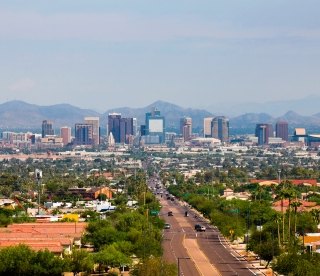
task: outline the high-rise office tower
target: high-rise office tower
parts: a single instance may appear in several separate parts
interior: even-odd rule
[[[191,139],[192,133],[192,118],[188,117],[185,117],[180,119],[180,132],[184,140],[185,141],[189,141]]]
[[[146,131],[146,136],[152,136],[156,137],[156,135],[159,139],[160,144],[165,142],[165,120],[164,116],[161,116],[160,111],[155,108],[150,112],[146,113],[146,122],[145,127],[146,125],[145,133]]]
[[[208,118],[204,118],[203,132],[203,136],[206,137],[210,137],[212,136],[211,129],[211,123],[213,119],[213,117],[206,117]]]
[[[213,117],[211,124],[211,133],[212,137],[218,139],[222,142],[228,142],[229,140],[229,119],[223,116],[219,116],[214,118]]]
[[[93,145],[93,125],[91,124],[75,124],[75,144],[80,145]]]
[[[108,136],[111,132],[113,135],[113,137],[115,141],[115,143],[120,143],[120,124],[121,114],[119,113],[110,113],[108,116]]]
[[[282,140],[287,141],[289,140],[288,131],[288,122],[284,121],[278,121],[276,124],[276,137],[282,138]]]
[[[128,139],[134,135],[134,118],[121,118],[121,114],[117,113],[110,113],[108,116],[108,134],[112,133],[115,143],[124,143],[128,144],[130,139]]]
[[[44,120],[43,119],[42,126],[42,138],[43,138],[48,135],[54,135],[54,132],[53,125],[52,121]]]
[[[129,142],[129,137],[132,136],[133,136],[133,118],[121,118],[120,121],[120,143],[124,143],[128,144]]]
[[[269,142],[269,137],[273,137],[273,128],[271,124],[267,124],[263,123],[265,124],[258,124],[256,125],[255,136],[258,137],[258,145],[267,145]]]
[[[93,145],[99,145],[100,143],[100,128],[99,117],[85,117],[84,122],[87,124],[92,124],[93,126]]]
[[[62,139],[63,144],[64,146],[70,143],[71,143],[71,128],[69,127],[61,127],[60,130],[60,136]]]

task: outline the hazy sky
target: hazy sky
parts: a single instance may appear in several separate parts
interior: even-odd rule
[[[244,102],[295,99],[311,94],[320,96],[320,0],[314,0],[127,0],[5,0],[0,2],[0,103],[15,99],[43,105],[68,103],[81,107],[104,111],[111,108],[124,106],[141,107],[158,100],[164,100],[186,107],[205,107],[218,102]]]

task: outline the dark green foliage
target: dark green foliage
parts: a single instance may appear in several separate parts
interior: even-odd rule
[[[274,264],[273,268],[278,272],[285,275],[304,276],[316,276],[320,275],[320,265],[319,267],[320,259],[320,254],[313,254],[315,255],[307,254],[299,254],[296,252],[290,252],[283,254],[277,258],[277,262]]]
[[[161,258],[150,257],[146,259],[145,259],[143,263],[140,263],[134,267],[133,271],[129,275],[136,276],[173,276],[177,275],[177,266],[174,264],[168,264],[161,259]]]
[[[146,214],[142,214],[137,211],[131,212],[127,211],[123,213],[115,212],[112,216],[106,220],[93,222],[89,223],[86,236],[85,236],[84,240],[94,245],[96,251],[100,251],[107,246],[113,245],[118,250],[128,256],[134,254],[140,257],[144,257],[152,255],[157,256],[161,255],[162,251],[161,246],[161,230],[164,224],[159,222],[159,218],[148,217]]]
[[[32,276],[37,275],[41,276],[50,275],[61,275],[62,271],[67,271],[69,267],[67,261],[62,259],[58,257],[46,250],[44,251],[34,252],[28,247],[24,245],[17,245],[19,246],[10,247],[0,250],[0,275],[10,275],[14,276],[18,275],[25,276]]]
[[[84,250],[78,249],[74,249],[76,250],[73,250],[71,255],[67,255],[64,257],[66,262],[67,262],[69,267],[69,271],[71,271],[75,273],[84,272],[91,272],[93,268],[94,264],[92,256],[90,253]]]
[[[250,237],[248,246],[246,247],[250,250],[253,251],[257,254],[258,254],[260,258],[266,261],[267,261],[267,263],[266,267],[267,267],[274,257],[278,256],[280,254],[280,250],[278,242],[272,232],[271,232],[267,229],[260,231],[254,231]]]

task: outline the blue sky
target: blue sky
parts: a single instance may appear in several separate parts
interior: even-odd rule
[[[19,1],[0,1],[0,103],[15,99],[43,105],[67,103],[100,111],[123,106],[142,107],[158,100],[164,100],[186,107],[206,107],[219,103],[231,102],[235,103],[275,101],[301,98],[308,95],[320,95],[320,19],[318,15],[320,2],[315,0],[249,0],[196,0],[86,0],[57,0]]]

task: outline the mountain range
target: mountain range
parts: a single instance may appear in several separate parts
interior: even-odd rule
[[[314,95],[309,95],[298,99],[282,100],[276,101],[256,102],[234,103],[231,101],[223,103],[215,103],[208,105],[205,109],[209,111],[214,112],[218,114],[222,114],[226,115],[230,117],[240,116],[242,114],[250,112],[251,113],[259,113],[262,111],[267,113],[275,117],[280,117],[286,112],[292,110],[300,114],[311,116],[319,112],[320,96]]]
[[[4,130],[27,129],[40,129],[43,120],[52,120],[56,129],[62,126],[68,126],[73,127],[75,123],[82,123],[85,116],[93,116],[100,117],[100,124],[102,128],[106,128],[108,114],[114,112],[122,114],[122,117],[136,117],[139,125],[144,124],[145,120],[145,113],[150,112],[153,108],[157,108],[166,119],[166,127],[168,131],[178,131],[180,119],[185,116],[191,117],[193,121],[193,127],[196,131],[200,132],[203,127],[203,118],[216,115],[203,109],[183,108],[177,105],[162,101],[157,101],[143,108],[134,108],[126,107],[111,109],[101,114],[95,111],[87,109],[83,109],[67,104],[61,104],[49,106],[42,106],[31,104],[21,101],[10,101],[0,105],[0,128]],[[295,127],[305,127],[311,132],[320,131],[320,112],[310,116],[304,116],[290,110],[281,116],[274,117],[266,113],[247,113],[234,117],[230,117],[230,127],[233,133],[240,132],[253,133],[257,123],[274,123],[279,120],[287,120],[291,129]]]

